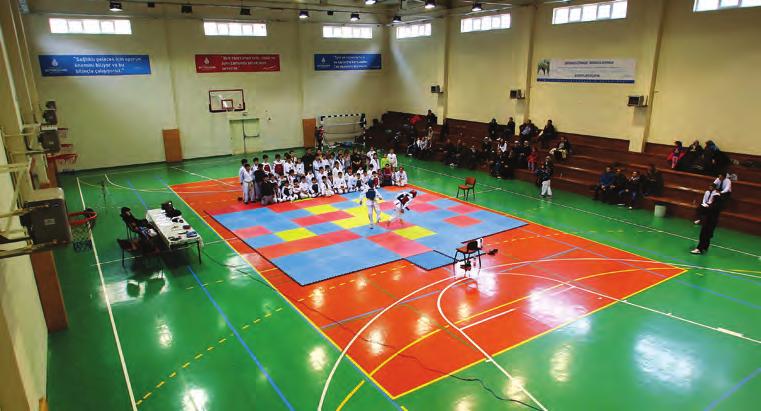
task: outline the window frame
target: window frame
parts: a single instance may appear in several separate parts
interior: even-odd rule
[[[551,21],[552,25],[562,25],[576,23],[587,23],[603,21],[626,19],[628,14],[628,0],[611,0],[595,3],[588,3],[569,6],[562,6],[553,8]],[[623,15],[616,15],[621,9],[621,5],[623,5]],[[607,10],[603,14],[601,10]],[[594,7],[594,12],[591,11]]]
[[[395,34],[397,40],[403,40],[415,38],[426,37],[432,37],[432,24],[429,22],[424,22],[422,23],[413,23],[397,25],[396,27]],[[405,30],[411,31],[414,26],[417,33],[408,35],[400,36],[400,33]]]
[[[460,19],[460,33],[467,33],[491,31],[502,30],[507,30],[512,28],[512,18],[511,13],[501,13],[497,14],[493,14],[481,15],[473,17],[464,17]],[[499,26],[495,28],[494,23],[498,21]],[[504,22],[507,21],[506,28]]]
[[[737,2],[735,4],[730,4],[728,5],[724,3],[731,0],[712,0],[711,3],[715,2],[715,6],[711,6],[706,8],[700,8],[700,5],[709,1],[710,0],[694,0],[693,11],[698,13],[703,12],[719,11],[731,9],[737,9],[757,7],[761,7],[761,1],[757,0],[732,0]]]
[[[235,21],[213,20],[203,20],[203,27],[204,35],[208,37],[267,37],[268,35],[267,23],[259,21]],[[236,34],[232,34],[234,29]],[[213,31],[217,31],[214,33],[209,33]],[[250,31],[245,30],[250,28]]]
[[[132,31],[131,20],[126,18],[107,19],[99,18],[78,18],[56,17],[48,17],[48,27],[51,34],[68,34],[91,35],[133,35]]]

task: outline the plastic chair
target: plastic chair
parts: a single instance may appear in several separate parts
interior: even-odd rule
[[[461,192],[465,195],[465,200],[468,201],[469,197],[469,193],[472,192],[475,200],[476,198],[476,194],[475,189],[476,181],[475,177],[465,177],[465,183],[458,185],[458,189],[456,197],[458,198]]]
[[[458,259],[458,255],[461,254],[463,256],[461,261],[467,261],[474,255],[478,258],[479,266],[481,268],[481,258],[483,247],[481,240],[471,240],[466,243],[462,246],[457,248],[454,256],[454,260],[453,264],[457,265]]]

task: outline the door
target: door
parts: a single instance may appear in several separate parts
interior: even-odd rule
[[[303,137],[304,147],[315,147],[316,141],[314,136],[316,125],[316,119],[312,118],[313,119],[302,119],[303,133]]]

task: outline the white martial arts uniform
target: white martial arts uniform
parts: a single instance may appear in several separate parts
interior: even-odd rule
[[[408,180],[407,176],[406,171],[402,170],[398,170],[394,175],[394,185],[398,186],[403,187],[407,184]]]
[[[387,157],[387,161],[393,168],[397,168],[398,164],[397,157],[395,153],[388,153],[386,157]]]
[[[360,200],[360,206],[363,202],[367,203],[368,212],[368,216],[370,224],[370,228],[373,228],[374,223],[380,223],[381,216],[381,212],[379,204],[382,199],[380,192],[376,189],[368,186],[362,193]],[[374,219],[373,211],[375,214],[376,218]],[[374,196],[373,196],[369,193],[374,193]]]
[[[394,201],[394,214],[388,223],[390,224],[397,219],[401,221],[401,217],[405,210],[409,210],[409,205],[411,204],[414,197],[410,192],[402,192],[397,195]]]
[[[254,182],[254,175],[253,170],[247,170],[243,167],[240,171],[239,175],[242,187],[243,201],[247,203],[254,200],[253,190]]]

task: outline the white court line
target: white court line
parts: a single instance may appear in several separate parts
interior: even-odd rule
[[[237,239],[237,237],[233,238],[229,238],[211,241],[209,242],[204,242],[204,247],[210,245],[225,242],[231,241]],[[119,259],[110,260],[98,263],[92,264],[90,265],[91,267],[99,265],[101,266],[122,261],[120,257]],[[123,259],[126,261],[144,257],[142,256],[130,256]]]
[[[464,328],[459,328],[445,315],[441,306],[441,301],[443,296],[447,290],[459,283],[467,280],[470,278],[462,278],[446,286],[439,294],[437,300],[437,307],[439,312],[442,317],[450,326],[461,334],[492,364],[503,374],[507,377],[510,382],[515,385],[543,410],[547,411],[547,408],[540,402],[516,379],[498,363],[482,348],[464,332]]]
[[[208,180],[215,181],[221,183],[221,184],[233,187],[234,186],[236,187],[236,191],[240,191],[237,187],[237,185],[233,184],[227,183],[218,179],[213,178],[199,174],[197,173],[182,169],[178,167],[171,167],[172,169],[190,174],[199,177],[204,178]]]
[[[491,316],[483,319],[471,324],[468,324],[460,329],[465,330],[471,327],[478,325],[482,323],[493,319],[507,314],[516,310],[515,308],[508,310]]]
[[[381,316],[395,306],[419,292],[425,289],[446,281],[450,281],[451,277],[447,276],[446,277],[421,287],[411,292],[388,306],[378,313],[358,331],[344,348],[335,362],[325,382],[321,395],[317,409],[318,411],[322,411],[326,395],[335,373],[341,361],[346,355],[348,351],[361,334]]]
[[[93,230],[89,230],[89,235],[98,270],[100,280],[103,294],[113,333],[126,384],[131,405],[133,411],[137,411],[137,406],[135,400],[134,395],[121,344],[114,318],[102,270],[100,266],[100,262],[92,231]],[[79,177],[77,177],[77,184],[83,209],[87,209],[79,181]]]
[[[658,229],[653,227],[636,223],[630,221],[592,212],[588,210],[567,205],[554,201],[553,205],[570,209],[576,211],[581,212],[614,221],[623,223],[637,227],[646,229],[651,232],[655,232],[693,241],[695,239],[689,237],[663,230]],[[485,184],[480,185],[520,196],[542,202],[542,199],[529,195],[506,189]],[[719,248],[741,254],[754,257],[761,258],[761,255],[751,253],[712,243],[713,247]],[[410,167],[415,168],[435,174],[454,178],[458,177],[452,175],[436,171],[410,164],[405,164],[405,167]]]

